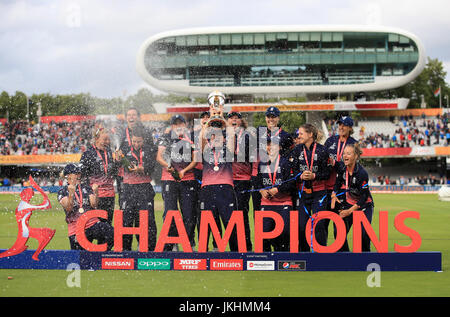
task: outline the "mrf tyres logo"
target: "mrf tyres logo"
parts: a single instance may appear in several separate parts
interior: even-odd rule
[[[306,270],[306,261],[295,261],[290,260],[286,261],[278,261],[278,270],[291,271],[302,271]]]
[[[206,270],[207,264],[207,263],[206,259],[174,259],[174,269],[177,270]]]

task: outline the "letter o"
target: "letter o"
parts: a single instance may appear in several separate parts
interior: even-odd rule
[[[337,235],[335,241],[329,246],[323,246],[318,243],[315,238],[315,233],[313,230],[313,248],[316,252],[323,253],[334,253],[338,251],[342,246],[345,242],[347,233],[346,230],[346,226],[343,219],[337,214],[333,212],[329,211],[321,211],[313,215],[314,221],[314,230],[316,225],[320,220],[328,218],[333,221],[336,226],[337,230]],[[306,238],[308,245],[311,245],[311,238],[309,234],[306,234],[306,232],[311,232],[311,219],[309,219],[307,223],[305,232]]]

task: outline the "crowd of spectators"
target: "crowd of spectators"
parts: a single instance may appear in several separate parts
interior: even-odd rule
[[[93,129],[96,124],[105,122],[91,120],[72,122],[54,122],[37,124],[33,122],[21,121],[15,121],[8,123],[0,124],[0,155],[23,155],[46,154],[74,154],[84,152],[91,139]],[[432,145],[450,146],[450,140],[449,119],[446,113],[433,118],[423,116],[419,118],[411,116],[390,117],[389,120],[398,127],[392,136],[381,132],[366,135],[363,125],[363,121],[359,121],[359,135],[353,135],[360,143],[362,148],[388,147],[434,146]],[[443,184],[445,179],[430,175],[427,176],[406,177],[402,176],[393,178],[388,176],[373,177],[372,182],[378,185],[430,185]],[[60,186],[60,179],[56,177],[40,177],[38,183],[42,186]],[[0,186],[26,185],[27,179],[16,179],[0,178]],[[154,141],[164,133],[164,126],[158,126],[152,128]],[[337,133],[337,122],[331,118],[326,121],[331,133]]]
[[[66,180],[62,178],[58,177],[45,175],[46,176],[36,176],[36,174],[33,178],[40,187],[53,186],[61,186],[65,185]],[[4,177],[0,177],[0,187],[19,186],[26,187],[30,186],[28,177],[16,177],[12,178]]]
[[[386,175],[373,176],[372,185],[422,185],[435,186],[447,183],[445,176],[440,177],[432,174],[427,175],[429,176],[424,175],[410,176],[402,176],[394,177]]]
[[[83,152],[90,141],[91,131],[96,121],[90,120],[89,121],[69,122],[57,122],[34,124],[33,122],[21,121],[14,121],[0,126],[0,154],[5,155],[21,155],[48,154],[61,153],[59,154],[78,153]]]
[[[442,116],[438,115],[435,119],[431,119],[424,116],[417,118],[410,116],[390,117],[390,121],[397,127],[393,135],[387,134],[380,132],[374,132],[366,134],[363,126],[360,127],[359,140],[362,148],[385,148],[389,147],[394,148],[420,146],[432,146],[436,145],[445,146],[450,146],[450,131],[447,113]]]
[[[101,121],[89,120],[86,121],[68,122],[55,122],[35,124],[34,122],[20,121],[14,121],[10,123],[0,124],[0,155],[25,155],[48,154],[75,154],[84,152],[92,137],[92,131],[95,125]],[[157,138],[163,131],[154,130],[154,137]],[[103,126],[106,123],[102,122]]]

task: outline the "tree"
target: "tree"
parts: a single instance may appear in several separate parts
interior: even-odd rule
[[[131,107],[131,106],[135,107],[142,113],[156,113],[155,108],[154,110],[153,103],[155,102],[155,98],[151,91],[145,88],[143,88],[138,90],[136,94],[128,97],[126,101],[127,108]]]
[[[297,111],[293,111],[291,112],[284,112],[280,114],[280,121],[282,129],[290,133],[294,133],[300,126],[306,122],[305,113]],[[255,127],[266,126],[265,117],[265,113],[257,113],[253,115],[253,126]]]
[[[443,63],[437,59],[428,58],[427,63],[421,74],[415,79],[409,83],[396,89],[374,93],[374,98],[406,98],[410,99],[410,108],[420,108],[423,97],[427,107],[435,107],[439,105],[439,98],[434,96],[434,91],[440,87],[442,96],[449,95],[450,89],[445,81],[447,73],[444,69]]]
[[[0,117],[5,118],[9,117],[9,113],[11,108],[11,99],[9,95],[6,91],[3,91],[0,95]]]

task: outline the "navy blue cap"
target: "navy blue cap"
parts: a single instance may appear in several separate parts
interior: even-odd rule
[[[70,174],[80,174],[81,172],[81,167],[75,164],[71,163],[67,165],[66,165],[63,172],[64,176],[66,176]]]
[[[210,112],[209,111],[205,111],[200,114],[200,118],[204,118],[202,117],[206,116],[210,117]]]
[[[273,106],[269,107],[266,111],[265,116],[267,116],[271,115],[277,117],[281,116],[280,115],[280,112],[278,108]]]
[[[338,124],[341,123],[346,126],[352,127],[354,124],[354,123],[351,117],[347,116],[345,116],[341,117],[338,121]]]
[[[238,118],[242,118],[242,116],[240,112],[232,111],[233,112],[229,112],[227,116],[227,118],[232,118],[230,117],[237,116]]]
[[[177,120],[182,121],[180,122],[186,123],[186,121],[184,117],[181,115],[177,114],[173,116],[172,117],[170,121],[170,124],[175,124]]]

